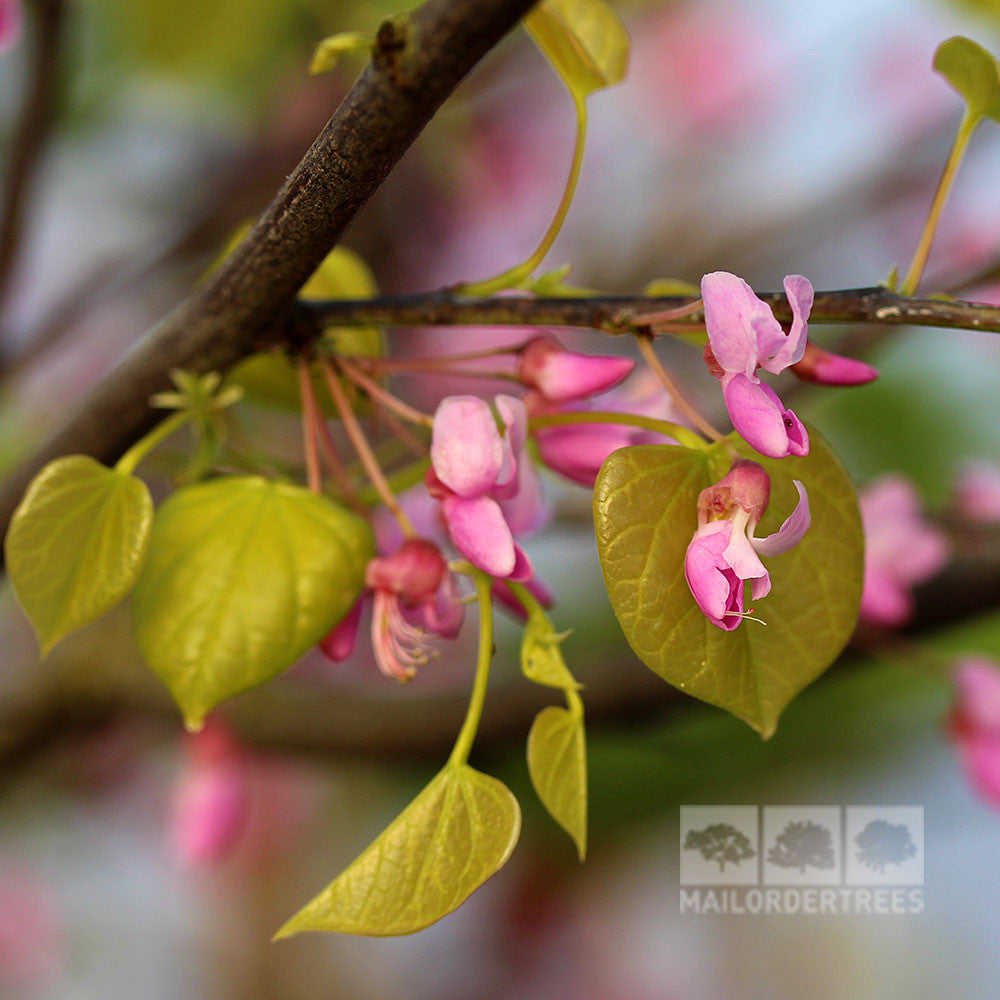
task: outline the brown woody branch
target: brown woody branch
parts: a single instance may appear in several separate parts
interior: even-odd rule
[[[168,371],[178,366],[196,371],[223,370],[262,346],[280,339],[282,317],[295,295],[441,105],[473,67],[512,28],[536,0],[429,0],[416,10],[385,22],[378,32],[370,63],[245,239],[194,296],[170,313],[68,416],[63,426],[0,487],[0,522],[5,527],[30,478],[48,461],[63,454],[85,453],[107,462],[113,461],[158,418],[148,405],[151,394],[169,387]]]

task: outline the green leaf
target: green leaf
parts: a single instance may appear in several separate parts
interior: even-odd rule
[[[297,369],[282,352],[274,351],[253,355],[234,367],[227,379],[227,385],[242,386],[248,401],[260,406],[299,413],[301,406]],[[360,256],[344,247],[336,247],[326,258],[302,289],[299,297],[306,300],[341,299],[367,299],[377,294],[377,287],[370,270]],[[382,355],[384,347],[382,331],[376,327],[329,327],[323,331],[324,345],[341,355],[375,357]],[[336,413],[318,368],[313,366],[312,373],[315,392],[325,415],[332,418]]]
[[[527,679],[536,683],[564,690],[577,690],[579,686],[566,666],[562,655],[561,644],[570,632],[556,633],[547,615],[539,608],[531,609],[523,634],[520,653],[522,672]]]
[[[985,116],[1000,122],[1000,67],[992,54],[972,40],[961,36],[955,36],[942,43],[936,51],[933,66],[966,101],[969,114],[974,121]]]
[[[170,689],[191,728],[199,727],[206,713],[224,699],[265,682],[293,664],[349,611],[362,589],[364,569],[374,549],[369,525],[329,500],[299,487],[250,476],[220,478],[178,490],[162,506],[155,517],[147,562],[135,590],[133,602],[135,629],[140,651]]]
[[[862,578],[863,537],[855,492],[838,460],[816,431],[810,429],[811,455],[778,460],[763,458],[733,435],[736,448],[765,467],[772,478],[771,504],[756,534],[773,533],[797,502],[792,478],[803,481],[809,495],[813,523],[803,540],[789,552],[767,560],[773,592],[756,606],[756,614],[769,623],[765,626],[747,620],[731,633],[715,627],[702,615],[689,591],[684,574],[684,555],[697,524],[696,505],[699,492],[726,473],[729,462],[721,445],[701,452],[668,445],[632,447],[613,453],[601,469],[594,492],[595,527],[603,574],[613,607],[631,647],[652,670],[686,693],[728,710],[767,737],[773,733],[780,713],[792,698],[832,663],[849,639],[856,621]]]
[[[524,19],[525,27],[539,48],[562,78],[570,92],[579,98],[622,81],[627,71],[630,41],[627,31],[617,16],[603,0],[543,0]]]
[[[317,930],[380,936],[408,934],[424,928],[456,909],[465,899],[507,861],[517,841],[520,829],[520,810],[516,799],[503,783],[464,764],[448,764],[408,806],[331,884],[295,915],[276,933],[275,940],[304,931]]]
[[[309,69],[310,74],[320,74],[333,70],[344,55],[369,49],[373,41],[371,36],[361,32],[353,31],[337,33],[322,39],[315,50]]]
[[[574,840],[581,861],[585,859],[587,835],[587,774],[585,734],[582,707],[575,710],[551,706],[544,709],[536,716],[528,737],[527,752],[529,772],[533,786],[546,809]]]
[[[132,476],[106,467],[86,455],[59,458],[45,466],[32,481],[13,516],[5,542],[6,566],[14,589],[36,632],[43,654],[67,634],[94,621],[121,601],[134,584],[145,556],[153,513],[152,501],[144,482]]]

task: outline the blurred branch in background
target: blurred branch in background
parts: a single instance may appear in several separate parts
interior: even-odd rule
[[[0,210],[0,319],[9,292],[25,229],[26,216],[39,167],[55,116],[56,98],[59,86],[58,59],[65,18],[65,0],[34,0],[28,7],[31,14],[25,91],[11,146]]]

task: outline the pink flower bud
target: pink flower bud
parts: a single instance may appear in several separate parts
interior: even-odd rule
[[[249,778],[244,753],[229,730],[216,719],[211,719],[200,732],[186,736],[184,747],[185,764],[176,785],[171,809],[170,838],[174,856],[186,868],[221,862],[231,854],[246,828],[250,810]]]
[[[804,355],[799,362],[791,366],[791,371],[801,380],[828,386],[852,386],[866,384],[876,379],[880,373],[875,368],[862,361],[838,355],[827,351],[810,341],[806,345]]]
[[[634,361],[625,357],[589,355],[568,351],[552,336],[540,336],[533,339],[522,349],[519,376],[525,385],[536,390],[552,402],[564,402],[581,399],[607,391],[622,382],[634,370]]]
[[[375,558],[370,561],[366,570],[366,585],[373,590],[387,591],[398,595],[411,604],[418,604],[433,599],[447,570],[446,562],[435,544],[423,538],[408,538],[392,556]]]
[[[763,467],[754,461],[740,459],[734,461],[729,473],[717,483],[701,491],[698,501],[699,523],[704,523],[710,520],[730,516],[734,507],[740,507],[749,517],[748,523],[755,526],[760,520],[767,508],[770,497],[770,479]]]

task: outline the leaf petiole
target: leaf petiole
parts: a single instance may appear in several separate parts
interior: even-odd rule
[[[475,569],[473,573],[479,607],[479,641],[476,671],[467,712],[455,744],[447,763],[447,767],[458,767],[466,764],[477,732],[485,699],[493,650],[493,622],[490,577]]]
[[[126,475],[131,475],[140,462],[154,449],[195,416],[191,411],[179,411],[162,421],[152,430],[129,448],[121,457],[115,465],[115,470]]]

